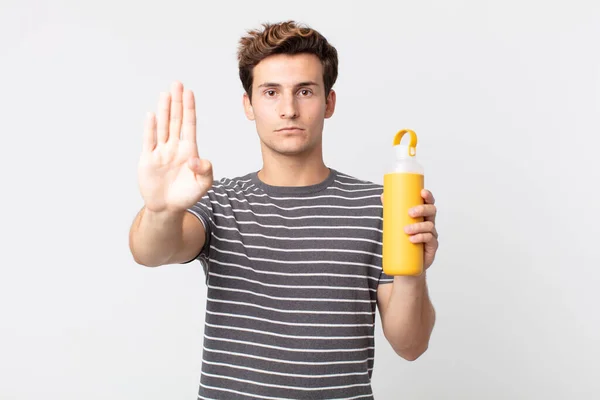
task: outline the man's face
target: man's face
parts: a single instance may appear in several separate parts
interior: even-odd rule
[[[252,104],[244,93],[244,106],[247,118],[255,121],[260,140],[270,150],[282,155],[299,155],[309,153],[321,145],[324,120],[332,115],[335,107],[335,94],[332,90],[326,100],[323,79],[323,67],[317,56],[310,54],[285,55],[280,54],[266,57],[253,69]]]

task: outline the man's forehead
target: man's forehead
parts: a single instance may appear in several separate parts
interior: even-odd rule
[[[253,72],[255,84],[261,86],[267,83],[277,84],[276,85],[293,87],[303,83],[310,82],[318,85],[322,85],[323,75],[322,65],[317,57],[313,55],[300,54],[298,55],[276,55],[268,57],[255,66]]]

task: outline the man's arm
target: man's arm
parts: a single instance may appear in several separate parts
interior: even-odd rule
[[[396,353],[407,360],[414,361],[427,350],[430,338],[435,322],[435,311],[429,297],[425,271],[420,277],[413,277],[395,276],[393,284],[382,284],[378,286],[377,297],[384,335]]]
[[[143,207],[133,221],[129,235],[129,246],[134,259],[139,264],[152,267],[168,264],[175,264],[189,261],[199,254],[205,242],[205,230],[203,225],[196,216],[185,210],[175,213],[162,212],[158,213],[152,212]]]
[[[200,158],[196,141],[196,122],[195,99],[192,91],[183,89],[181,82],[174,82],[169,93],[161,93],[157,113],[148,113],[145,123],[142,151],[138,165],[138,183],[144,206],[133,221],[129,234],[129,247],[135,261],[140,264],[152,267],[189,261],[198,255],[205,243],[206,231],[200,220],[188,210],[208,193],[214,182],[212,165],[208,160]]]

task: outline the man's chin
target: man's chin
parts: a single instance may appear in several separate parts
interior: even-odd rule
[[[278,154],[279,154],[287,156],[299,156],[308,154],[310,152],[309,149],[302,147],[304,148],[288,148],[272,149]]]
[[[309,154],[314,148],[305,143],[276,143],[278,144],[267,145],[268,148],[275,153],[287,156],[297,156]]]

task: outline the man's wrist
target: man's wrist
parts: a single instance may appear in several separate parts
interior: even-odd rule
[[[426,282],[426,271],[423,271],[420,275],[416,276],[394,276],[394,284],[399,285],[403,287],[416,289],[424,287]]]

